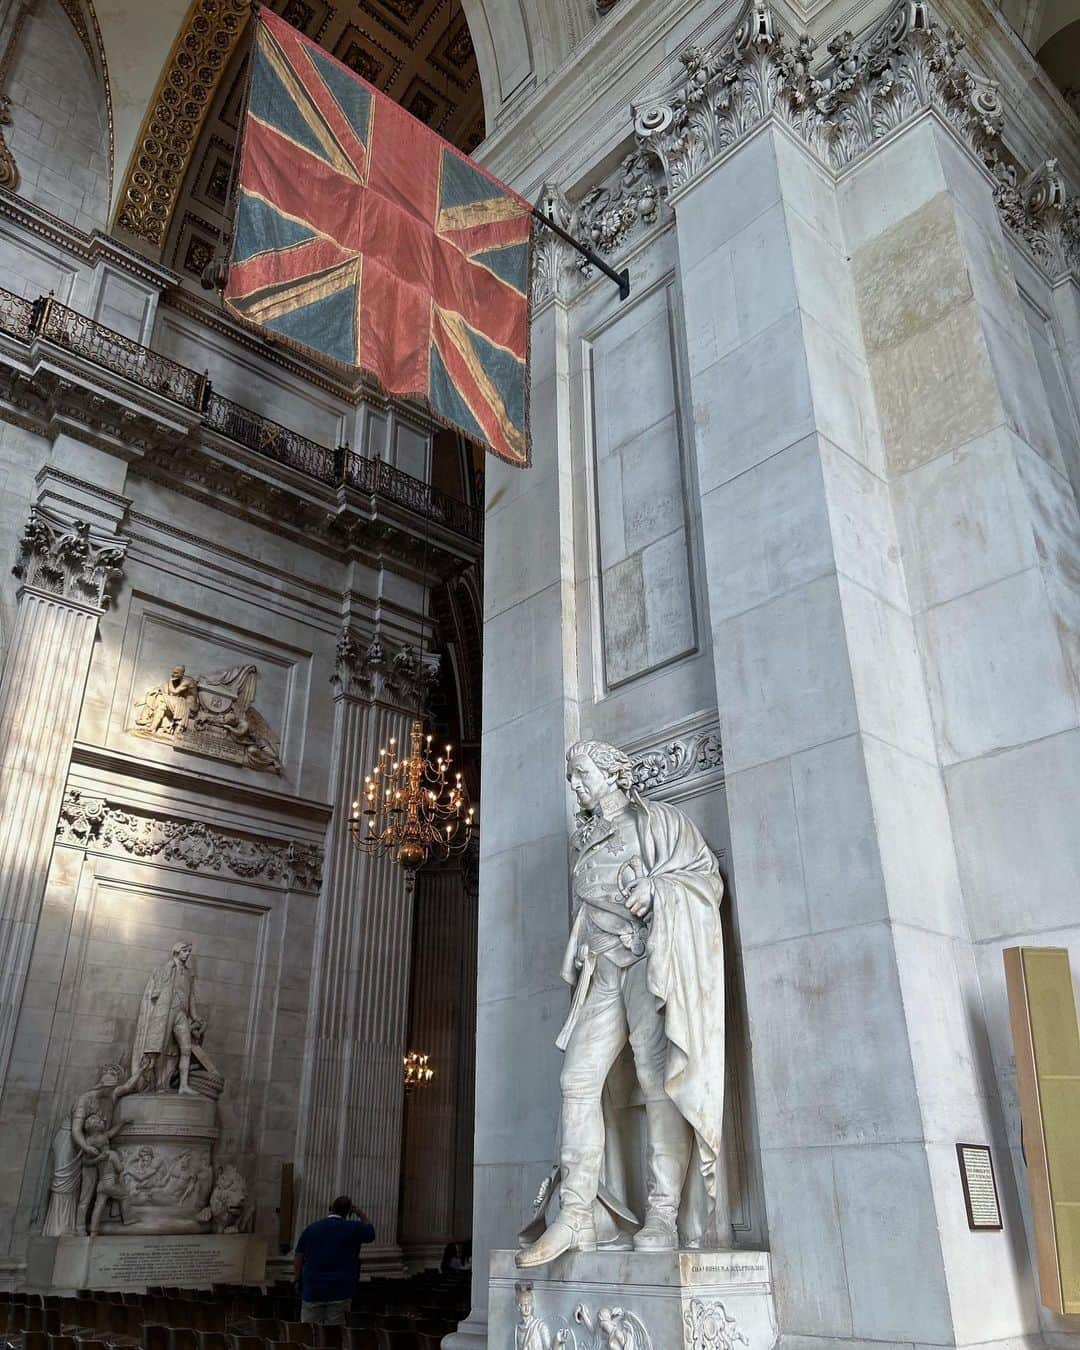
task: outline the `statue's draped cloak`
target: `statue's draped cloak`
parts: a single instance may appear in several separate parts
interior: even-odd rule
[[[189,968],[171,960],[156,969],[147,982],[140,1005],[131,1059],[132,1073],[138,1072],[145,1054],[160,1054],[169,1043],[175,1010],[178,1006],[186,1013],[192,1011],[192,991],[194,974]]]
[[[720,908],[724,887],[717,862],[696,826],[685,814],[663,803],[646,803],[635,796],[632,806],[645,873],[652,885],[653,905],[646,949],[648,988],[661,1003],[668,1046],[664,1089],[694,1130],[701,1175],[710,1202],[716,1202],[717,1158],[720,1153],[724,1110],[725,1036],[724,964]],[[579,907],[561,968],[562,979],[573,986],[578,976],[575,960],[581,941],[585,906]],[[613,1156],[610,1128],[605,1171],[610,1183],[625,1170]]]

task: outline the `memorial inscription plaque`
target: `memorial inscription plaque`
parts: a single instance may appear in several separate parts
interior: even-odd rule
[[[997,1193],[991,1153],[988,1145],[957,1143],[957,1152],[968,1218],[969,1228],[978,1231],[995,1231],[1003,1228]]]

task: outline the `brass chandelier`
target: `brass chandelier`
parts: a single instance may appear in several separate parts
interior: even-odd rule
[[[377,761],[365,779],[360,800],[353,801],[349,824],[352,842],[371,857],[393,855],[406,872],[407,884],[411,889],[417,868],[429,860],[441,860],[463,852],[471,839],[474,810],[468,803],[461,773],[452,771],[452,747],[447,743],[444,754],[436,755],[432,748],[433,736],[424,734],[422,721],[418,718],[412,721],[409,754],[400,757],[395,736],[380,750]]]

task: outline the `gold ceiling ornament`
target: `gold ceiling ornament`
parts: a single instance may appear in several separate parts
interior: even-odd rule
[[[192,0],[146,115],[121,194],[116,224],[158,246],[163,244],[200,131],[221,78],[240,39],[251,12],[250,0]]]
[[[360,850],[374,857],[393,855],[406,872],[407,885],[411,888],[416,869],[429,860],[441,860],[464,851],[472,835],[474,808],[469,806],[461,773],[452,773],[451,745],[440,756],[432,748],[433,735],[424,736],[422,720],[412,720],[409,754],[400,758],[395,737],[379,753],[378,760],[364,781],[360,799],[353,802],[348,825],[352,842]]]

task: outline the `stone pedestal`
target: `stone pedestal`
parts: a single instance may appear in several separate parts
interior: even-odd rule
[[[606,1350],[616,1346],[634,1350],[772,1350],[778,1339],[769,1254],[758,1251],[604,1252],[573,1254],[537,1271],[518,1271],[512,1250],[499,1249],[491,1254],[488,1340],[493,1348],[565,1346],[569,1350]],[[523,1306],[531,1283],[531,1311]]]
[[[124,1223],[117,1216],[102,1224],[102,1234],[201,1234],[209,1232],[211,1223],[198,1217],[206,1210],[213,1184],[212,1150],[220,1134],[216,1120],[216,1103],[208,1098],[167,1092],[138,1094],[121,1099],[114,1117],[121,1127],[112,1144],[121,1158],[129,1199],[123,1202]]]
[[[72,1292],[79,1289],[145,1291],[148,1286],[166,1285],[187,1288],[207,1288],[214,1284],[264,1284],[266,1259],[265,1239],[250,1235],[160,1235],[152,1238],[112,1235],[96,1237],[75,1236],[32,1240],[28,1254],[26,1281],[28,1288],[56,1293]]]

